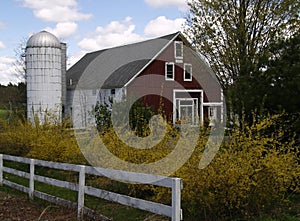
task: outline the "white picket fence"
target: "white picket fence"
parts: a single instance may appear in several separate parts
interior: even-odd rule
[[[128,206],[173,218],[172,221],[178,221],[182,220],[181,198],[182,180],[178,178],[159,176],[154,175],[106,169],[80,165],[52,162],[0,154],[0,183],[19,190],[29,194],[29,198],[37,197],[48,201],[54,203],[77,208],[78,221],[82,219],[83,214],[88,213],[93,213],[94,211],[84,206],[84,200],[85,194],[93,196]],[[85,185],[85,175],[87,174],[94,175],[127,182],[143,184],[149,184],[157,186],[172,188],[172,205],[166,205],[154,202],[128,196],[100,189]],[[38,191],[34,189],[34,181],[42,182],[47,184],[72,190],[78,192],[78,202],[76,203],[54,196]],[[55,169],[78,172],[79,174],[79,180],[78,184],[42,176],[35,174],[35,166],[40,166]],[[30,173],[3,166],[3,160],[18,162],[30,165]],[[29,188],[10,181],[3,177],[3,172],[11,174],[28,179],[29,181]],[[101,220],[108,220],[104,215]]]

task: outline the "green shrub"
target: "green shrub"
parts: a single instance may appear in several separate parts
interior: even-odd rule
[[[95,117],[95,121],[97,128],[98,131],[102,131],[104,132],[109,129],[112,125],[111,118],[111,113],[110,106],[112,103],[112,102],[109,104],[103,104],[97,103],[94,109],[94,113],[92,113]]]
[[[150,134],[150,130],[148,126],[149,122],[151,118],[154,114],[153,107],[151,106],[145,106],[142,101],[142,99],[133,102],[131,109],[130,107],[129,116],[129,124],[131,128],[137,136],[142,137],[148,136]],[[113,101],[110,100],[109,103],[102,104],[98,103],[95,107],[93,113],[91,114],[95,116],[96,125],[99,132],[105,132],[112,127],[111,115],[112,117],[112,109]],[[119,102],[114,104],[114,108],[118,110],[118,113],[126,112],[127,105],[126,102]],[[118,120],[123,123],[124,119],[119,115]],[[115,122],[115,124],[119,124],[119,122]],[[127,99],[133,99],[132,97]]]

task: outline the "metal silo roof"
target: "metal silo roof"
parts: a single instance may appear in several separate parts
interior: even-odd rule
[[[46,31],[42,31],[38,33],[31,36],[27,42],[27,47],[48,47],[61,48],[60,42],[57,38],[57,37],[50,33]]]

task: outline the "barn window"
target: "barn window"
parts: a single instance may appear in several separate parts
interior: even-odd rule
[[[175,58],[180,59],[184,58],[183,57],[183,42],[179,41],[175,41],[175,48],[174,46],[175,50]]]
[[[115,95],[115,89],[111,89],[111,95]]]
[[[192,65],[190,64],[184,64],[184,81],[192,81]]]
[[[174,80],[174,63],[172,62],[167,62],[165,66],[165,79],[168,80]]]

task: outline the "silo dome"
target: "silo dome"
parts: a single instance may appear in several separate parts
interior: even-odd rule
[[[60,42],[55,35],[52,34],[46,31],[42,31],[38,33],[31,36],[27,42],[27,47],[48,47],[61,48],[61,46]]]

